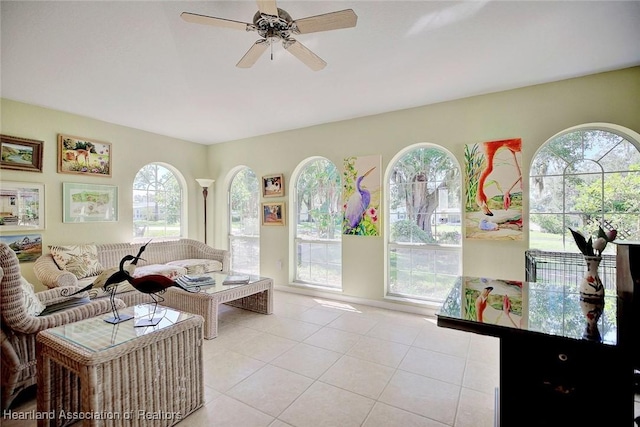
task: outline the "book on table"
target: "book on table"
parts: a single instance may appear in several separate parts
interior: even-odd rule
[[[184,276],[179,276],[176,280],[182,285],[186,287],[206,286],[215,284],[215,279],[208,275],[182,275]]]
[[[231,285],[244,284],[248,284],[250,280],[250,276],[248,275],[228,275],[223,282],[223,285]]]

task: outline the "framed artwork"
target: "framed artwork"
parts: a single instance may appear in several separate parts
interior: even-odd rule
[[[118,191],[117,186],[70,183],[63,183],[63,222],[67,223],[90,222],[116,222],[118,219]]]
[[[42,234],[21,234],[19,235],[6,235],[0,236],[0,241],[8,245],[15,253],[20,263],[25,262],[32,262],[42,255]]]
[[[285,225],[285,202],[275,202],[273,203],[262,203],[262,225],[267,226],[281,226]]]
[[[107,177],[111,177],[111,160],[112,148],[110,143],[96,141],[70,136],[58,135],[58,173],[64,173],[88,175]]]
[[[380,208],[381,184],[381,155],[375,155],[358,157],[353,156],[344,159],[343,182],[343,212],[342,235],[368,236],[380,236],[381,213]]]
[[[43,141],[34,140],[4,135],[0,135],[0,150],[1,154],[0,169],[7,169],[36,172],[42,172],[43,152]]]
[[[0,181],[0,232],[9,231],[14,231],[37,230],[45,228],[44,216],[44,185],[35,183],[21,182]]]
[[[278,174],[274,175],[262,176],[262,189],[263,187],[262,193],[263,197],[280,197],[284,196],[284,178],[282,174]]]
[[[523,198],[521,164],[522,164],[521,138],[494,141],[490,141],[479,144],[467,144],[464,151],[466,192],[465,197],[465,235],[466,239],[485,240],[523,240],[522,221],[522,206]]]

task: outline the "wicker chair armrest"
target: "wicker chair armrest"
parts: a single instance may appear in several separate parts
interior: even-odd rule
[[[111,307],[109,299],[106,298],[92,301],[84,305],[57,312],[44,316],[28,316],[24,318],[22,322],[11,326],[13,330],[27,334],[33,334],[49,328],[55,327],[98,316],[111,311]],[[126,307],[123,301],[116,298],[114,301],[118,310]]]
[[[77,286],[78,282],[77,277],[71,272],[59,269],[54,260],[51,254],[44,254],[35,260],[33,267],[34,273],[40,282],[50,289],[65,286]]]
[[[36,295],[41,302],[46,305],[50,305],[59,303],[67,300],[71,298],[85,298],[89,296],[87,291],[72,296],[70,295],[81,289],[80,287],[74,286],[65,286],[63,287],[55,288],[35,293]]]

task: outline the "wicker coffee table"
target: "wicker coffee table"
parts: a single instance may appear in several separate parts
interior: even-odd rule
[[[204,404],[202,341],[203,317],[158,305],[155,316],[163,318],[157,326],[135,327],[133,319],[115,325],[105,322],[101,316],[42,331],[37,336],[37,413],[52,415],[38,421],[38,427],[66,425],[73,421],[81,421],[84,426],[172,426]],[[120,310],[138,319],[147,317],[151,306],[146,304]]]
[[[230,285],[222,285],[223,281],[229,275],[224,273],[212,273],[208,274],[215,279],[215,285],[202,287],[199,292],[190,293],[174,287],[168,289],[163,296],[165,300],[162,304],[175,309],[197,314],[204,317],[204,339],[212,339],[217,336],[218,322],[218,305],[224,303],[236,307],[264,314],[271,314],[273,310],[273,279],[252,275],[248,284]]]

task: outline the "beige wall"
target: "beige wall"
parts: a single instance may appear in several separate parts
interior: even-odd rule
[[[151,162],[161,162],[171,165],[180,171],[188,186],[185,206],[187,215],[186,228],[189,237],[203,240],[202,202],[201,190],[194,178],[208,177],[206,154],[209,147],[75,115],[2,99],[0,128],[2,134],[44,141],[43,173],[7,170],[1,169],[1,181],[11,181],[45,183],[45,230],[32,232],[42,234],[44,251],[48,245],[89,242],[104,243],[131,241],[133,228],[132,185],[135,175],[142,166]],[[114,185],[118,187],[119,205],[119,221],[112,223],[95,223],[71,224],[62,222],[62,182]],[[59,133],[112,143],[112,177],[100,177],[57,173],[57,137]],[[23,275],[36,286],[40,285],[32,271],[32,263],[22,263]]]
[[[527,195],[529,166],[537,149],[556,133],[577,125],[596,122],[612,123],[640,132],[640,67],[469,98],[460,100],[251,138],[212,146],[210,152],[210,168],[217,183],[215,198],[216,214],[215,245],[226,246],[226,190],[231,169],[239,164],[250,166],[258,176],[284,172],[287,208],[291,206],[291,175],[300,162],[312,156],[325,156],[340,168],[345,156],[381,154],[383,170],[387,170],[390,160],[400,151],[410,145],[423,142],[438,144],[453,153],[462,167],[464,144],[518,137],[523,140],[524,190]],[[385,276],[384,237],[343,236],[343,295],[383,301]],[[525,231],[525,240],[518,242],[463,241],[463,274],[518,279],[524,279],[524,252],[528,247],[528,236]],[[275,278],[275,284],[288,286],[291,278],[293,252],[290,243],[294,231],[289,220],[287,227],[263,227],[261,237],[261,274]],[[278,260],[284,260],[284,268],[278,269]],[[525,213],[525,230],[529,219]],[[527,199],[523,210],[528,211]]]
[[[530,162],[537,149],[554,134],[576,125],[597,122],[617,124],[640,133],[640,67],[421,107],[214,145],[208,147],[82,117],[2,99],[2,133],[45,141],[44,172],[40,174],[28,172],[2,171],[2,180],[44,182],[46,186],[46,229],[42,232],[45,246],[56,243],[128,241],[131,237],[132,220],[130,188],[134,175],[141,166],[150,162],[166,162],[181,171],[189,187],[187,197],[189,237],[202,239],[202,198],[195,177],[208,177],[217,180],[210,192],[209,202],[209,243],[216,247],[227,248],[227,190],[231,171],[239,165],[250,166],[258,176],[284,172],[287,208],[291,206],[290,177],[301,161],[313,156],[325,156],[341,168],[343,157],[380,154],[385,172],[395,154],[411,145],[423,142],[438,144],[450,151],[463,167],[463,145],[497,139],[520,137],[523,142],[523,176],[528,176]],[[385,260],[383,237],[361,237],[347,236],[343,237],[343,295],[380,302],[384,300]],[[113,224],[62,224],[61,183],[66,181],[117,185],[120,190],[120,222]],[[56,172],[56,136],[58,132],[106,141],[113,144],[114,165],[112,178],[84,178]],[[528,237],[525,231],[525,240],[518,242],[463,241],[463,274],[524,279],[524,252],[528,247]],[[289,286],[292,273],[291,220],[286,227],[262,227],[261,232],[261,274],[273,277],[277,286]],[[28,263],[22,267],[26,277],[34,280]],[[523,190],[528,191],[528,181],[525,177]],[[279,259],[283,261],[282,269],[277,268]],[[529,223],[525,213],[525,230]],[[525,212],[529,207],[525,198]]]

